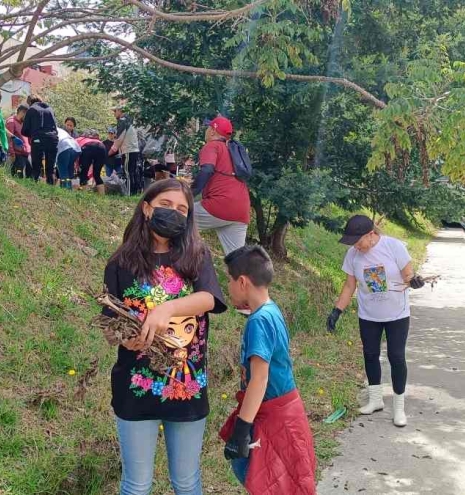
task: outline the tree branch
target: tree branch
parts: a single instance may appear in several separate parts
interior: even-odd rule
[[[216,21],[234,17],[238,17],[269,1],[270,0],[258,0],[238,9],[232,10],[219,10],[207,12],[200,14],[196,14],[188,12],[164,12],[144,4],[138,0],[125,0],[125,4],[131,4],[137,7],[141,10],[148,13],[153,16],[169,21],[176,22]],[[41,18],[64,18],[64,15],[70,13],[81,13],[87,15],[95,15],[95,10],[78,8],[69,8],[45,13]],[[0,21],[4,21],[10,19],[18,17],[31,17],[35,16],[36,12],[32,12],[29,8],[18,12],[4,15],[0,15]]]
[[[127,4],[131,4],[148,13],[153,17],[160,18],[167,21],[182,23],[191,22],[205,21],[209,22],[225,20],[229,18],[238,17],[243,15],[253,9],[268,2],[270,0],[257,0],[241,8],[229,11],[217,11],[205,12],[200,14],[184,13],[180,12],[174,13],[167,13],[146,5],[138,0],[126,0]]]
[[[196,67],[179,64],[162,59],[140,47],[134,42],[132,43],[105,33],[85,33],[66,39],[39,53],[36,57],[26,61],[18,62],[11,64],[9,72],[18,68],[23,68],[36,63],[41,59],[54,60],[63,60],[63,56],[47,57],[60,49],[71,45],[76,42],[97,39],[109,41],[115,44],[135,52],[158,65],[170,69],[180,72],[212,76],[221,76],[226,77],[259,79],[259,73],[251,71],[229,70]],[[286,74],[286,80],[303,82],[324,83],[329,83],[351,89],[360,94],[362,98],[377,108],[382,109],[386,107],[386,103],[380,100],[370,93],[355,83],[344,78],[337,78],[324,76],[308,75]],[[9,79],[4,80],[6,72],[0,75],[0,86]],[[77,59],[76,63],[85,62],[85,59]],[[104,56],[99,61],[109,57]],[[0,69],[5,68],[5,66],[0,66]]]
[[[66,20],[36,35],[30,40],[30,44],[37,42],[55,31],[74,25],[83,23],[84,24],[92,22],[122,22],[129,23],[148,22],[149,19],[140,18],[140,19],[129,17],[131,18],[114,18],[107,20],[97,17],[87,17],[83,16],[78,18]],[[2,53],[0,57],[0,63],[11,57],[15,53],[19,51],[23,45],[17,45],[9,48]]]
[[[36,10],[29,26],[28,33],[27,31],[26,37],[22,44],[20,52],[18,56],[17,61],[22,61],[30,44],[35,29],[38,21],[43,10],[49,2],[51,0],[42,0],[39,4]]]
[[[108,60],[117,56],[129,48],[122,47],[121,48],[109,54],[104,55],[100,56],[90,57],[84,57],[73,60],[73,63],[89,63]],[[55,56],[32,59],[35,65],[37,63],[52,62],[70,62],[71,57],[69,57],[66,55],[62,55],[58,56]],[[85,52],[87,50],[79,50],[71,54],[75,56]],[[3,69],[7,66],[0,66],[0,69]],[[1,81],[1,74],[0,76],[0,83]]]
[[[43,14],[41,18],[44,19],[57,17],[60,18],[64,18],[68,14],[72,14],[95,15],[96,12],[101,12],[108,11],[110,7],[108,5],[100,9],[70,8],[65,8],[57,10],[52,10],[47,12]],[[3,21],[14,18],[18,18],[33,17],[35,13],[37,7],[33,7],[33,10],[30,10],[31,6],[22,10],[5,14],[0,15],[0,21]]]

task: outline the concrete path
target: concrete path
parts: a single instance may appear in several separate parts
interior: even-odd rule
[[[384,394],[386,409],[371,416],[361,416],[354,421],[350,428],[341,434],[341,456],[336,458],[332,466],[323,473],[323,478],[318,487],[318,495],[348,494],[353,495],[465,495],[465,236],[462,230],[448,229],[440,232],[438,236],[428,247],[428,258],[421,271],[422,275],[441,274],[441,279],[433,291],[428,287],[411,293],[412,309],[412,326],[407,352],[409,371],[406,406],[409,425],[401,430],[392,425],[392,392],[387,360],[383,361]]]

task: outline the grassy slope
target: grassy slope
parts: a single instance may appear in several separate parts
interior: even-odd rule
[[[99,310],[85,291],[100,289],[105,260],[116,247],[134,204],[122,198],[101,198],[89,193],[69,193],[43,185],[22,184],[9,179],[0,171],[0,407],[0,495],[115,495],[119,473],[118,450],[110,407],[109,374],[116,351],[107,346],[98,331],[89,328],[88,321]],[[343,421],[329,427],[320,421],[336,407],[344,404],[354,411],[356,393],[363,380],[354,306],[343,317],[340,332],[335,336],[326,335],[323,321],[344,279],[340,269],[344,248],[336,243],[336,236],[315,225],[291,234],[290,263],[277,265],[278,276],[272,294],[284,310],[291,328],[295,373],[313,426],[320,465],[324,465],[335,453],[334,432],[343,427]],[[205,492],[225,495],[242,493],[222,456],[222,446],[217,439],[217,431],[233,405],[238,376],[236,365],[242,318],[231,311],[212,320],[210,351],[210,395],[212,406],[203,459]],[[415,256],[421,259],[428,235],[408,234],[404,229],[388,224],[385,232],[408,239]],[[82,402],[74,398],[76,384],[97,356],[99,371]],[[170,494],[165,468],[164,452],[161,447],[157,461],[155,495]],[[221,250],[210,236],[219,277],[225,288],[226,279],[221,260]],[[83,250],[89,247],[96,250],[97,256],[88,256]]]

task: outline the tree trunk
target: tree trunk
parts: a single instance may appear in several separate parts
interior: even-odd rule
[[[253,196],[251,198],[252,205],[255,211],[256,215],[256,221],[259,238],[261,245],[266,247],[269,242],[269,237],[267,233],[267,228],[265,216],[263,209],[263,205],[260,199]]]
[[[287,251],[285,243],[285,239],[288,231],[289,226],[289,222],[278,218],[275,223],[271,237],[271,247],[272,251],[277,257],[282,258],[287,258]]]

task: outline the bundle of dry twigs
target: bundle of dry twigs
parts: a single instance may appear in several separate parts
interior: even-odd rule
[[[116,317],[110,317],[101,314],[93,318],[92,323],[93,326],[102,330],[105,337],[110,345],[118,345],[129,339],[136,337],[140,334],[143,322],[131,314],[127,307],[118,299],[110,294],[106,290],[94,298],[101,306],[106,307],[116,313]],[[156,335],[152,344],[145,352],[146,356],[150,359],[150,368],[159,373],[164,373],[167,368],[176,365],[178,359],[174,357],[173,352],[167,347],[167,343],[176,348],[182,348],[182,346],[176,337],[165,335]]]
[[[434,289],[441,277],[441,275],[432,275],[430,276],[422,277],[425,284],[430,284],[432,290]],[[396,290],[393,292],[401,292],[406,290],[410,287],[410,283],[394,283],[394,286],[398,287],[403,289]]]

